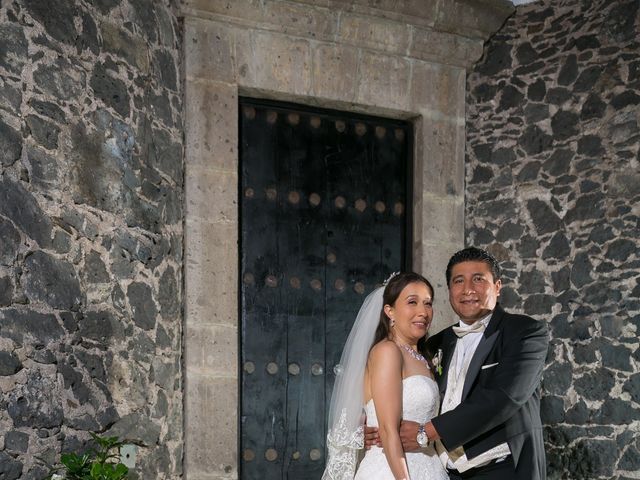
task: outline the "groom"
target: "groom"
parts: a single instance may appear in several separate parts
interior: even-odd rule
[[[441,368],[434,368],[442,398],[441,414],[422,426],[414,422],[402,422],[400,431],[405,451],[415,451],[433,440],[451,479],[526,480],[542,480],[546,478],[540,407],[539,384],[548,346],[547,325],[526,316],[506,313],[497,302],[501,286],[499,263],[484,250],[471,247],[459,251],[451,257],[446,272],[450,304],[460,320],[459,325],[446,329],[429,339],[427,347],[432,356],[441,352]],[[377,441],[375,430],[367,428],[367,444]]]

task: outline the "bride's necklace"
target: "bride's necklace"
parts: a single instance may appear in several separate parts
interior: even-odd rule
[[[405,344],[402,344],[396,343],[399,347],[403,349],[413,358],[419,361],[424,364],[427,368],[428,369],[430,369],[428,362],[423,355],[413,349],[409,346]]]

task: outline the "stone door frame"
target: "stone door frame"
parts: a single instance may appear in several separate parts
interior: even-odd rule
[[[238,478],[238,340],[238,96],[243,95],[408,120],[414,123],[413,180],[413,268],[431,279],[436,289],[436,330],[451,322],[443,273],[449,255],[464,244],[464,126],[466,69],[481,56],[483,41],[500,26],[513,7],[504,0],[415,0],[400,2],[389,0],[233,0],[183,0],[185,105],[185,227],[184,250],[185,305],[184,318],[185,444],[184,473],[187,480]]]

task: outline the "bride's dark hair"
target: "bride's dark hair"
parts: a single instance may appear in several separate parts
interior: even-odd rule
[[[434,293],[434,289],[430,282],[423,276],[414,272],[404,272],[392,277],[388,282],[383,293],[383,306],[380,315],[380,320],[377,327],[373,343],[374,346],[381,341],[389,338],[390,330],[390,320],[384,310],[384,305],[389,305],[393,306],[403,289],[408,285],[412,283],[423,283],[429,288],[433,301]],[[424,344],[426,341],[426,336],[419,340],[418,345],[418,351],[423,351]]]

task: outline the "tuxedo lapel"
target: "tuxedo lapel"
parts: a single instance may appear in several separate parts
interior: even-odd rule
[[[444,395],[447,385],[448,373],[458,337],[456,336],[451,327],[449,327],[443,334],[442,348],[443,350],[443,366],[442,375],[440,375],[438,384],[441,395]]]
[[[462,400],[464,400],[468,394],[470,389],[474,382],[485,360],[493,348],[500,333],[499,327],[502,321],[504,311],[497,304],[494,312],[487,326],[470,362],[465,381],[462,394]]]

